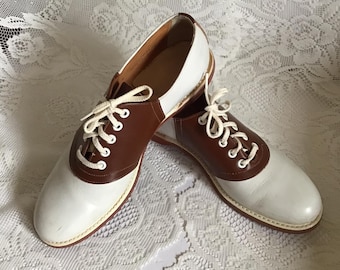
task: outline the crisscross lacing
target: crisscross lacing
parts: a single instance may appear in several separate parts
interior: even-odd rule
[[[114,144],[116,141],[116,136],[113,134],[107,134],[103,128],[108,119],[111,123],[114,131],[120,131],[123,127],[123,123],[117,120],[114,114],[118,114],[122,118],[127,118],[130,113],[128,109],[122,109],[118,107],[121,104],[135,102],[133,103],[143,102],[149,99],[153,95],[153,90],[148,86],[142,85],[115,99],[111,99],[98,104],[91,112],[81,119],[81,121],[88,119],[83,126],[84,133],[83,136],[84,141],[91,138],[93,145],[103,157],[108,157],[110,154],[110,149],[102,146],[99,140],[99,137],[109,144]],[[106,162],[102,160],[95,163],[88,161],[81,153],[81,146],[77,151],[77,156],[82,164],[92,169],[104,170],[106,167]]]
[[[235,158],[240,150],[247,152],[248,150],[243,147],[241,139],[248,141],[247,135],[243,132],[238,131],[238,128],[236,123],[232,121],[229,121],[227,113],[230,109],[231,105],[229,101],[219,102],[220,99],[229,91],[225,88],[223,88],[214,92],[209,96],[208,89],[209,84],[208,79],[209,77],[207,73],[205,83],[205,95],[206,101],[208,105],[205,108],[205,113],[198,118],[199,124],[206,126],[206,132],[209,137],[214,139],[219,137],[219,147],[227,147],[229,137],[235,139],[237,143],[237,147],[229,150],[228,154],[230,158]],[[252,149],[249,151],[248,158],[239,160],[238,165],[240,168],[244,168],[254,159],[257,152],[259,148],[256,143],[252,143]],[[231,130],[235,131],[232,134]]]

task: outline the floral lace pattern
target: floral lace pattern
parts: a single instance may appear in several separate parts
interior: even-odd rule
[[[0,269],[7,269],[199,269],[299,269],[303,270],[336,269],[340,267],[339,251],[340,241],[340,216],[338,212],[340,184],[340,45],[340,0],[295,0],[169,1],[160,0],[108,1],[99,0],[91,1],[49,0],[45,1],[0,1],[0,215],[2,223],[0,230]],[[159,24],[176,12],[189,12],[205,29],[216,59],[216,70],[212,88],[227,87],[232,101],[232,113],[274,146],[286,154],[307,172],[319,189],[323,199],[324,215],[320,225],[313,231],[299,235],[283,233],[260,225],[238,214],[219,198],[202,169],[190,157],[174,147],[162,146],[150,141],[145,154],[140,176],[134,192],[118,213],[92,236],[77,245],[62,249],[54,249],[43,244],[35,234],[32,221],[34,204],[45,180],[65,147],[67,147],[80,123],[79,119],[101,99],[113,75],[140,44]]]
[[[292,18],[291,23],[280,30],[283,31],[282,36],[281,43],[279,47],[280,52],[285,56],[293,56],[293,60],[297,65],[301,65],[305,63],[312,64],[316,62],[320,59],[322,53],[326,47],[328,45],[332,46],[337,34],[330,24],[324,22],[322,18],[314,15],[307,17],[303,15]],[[291,33],[288,35],[284,33]]]

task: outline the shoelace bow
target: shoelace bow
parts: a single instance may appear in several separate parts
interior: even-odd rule
[[[198,118],[198,122],[202,125],[206,125],[206,132],[209,137],[213,139],[219,138],[219,147],[226,147],[228,143],[229,137],[235,139],[237,143],[237,147],[229,150],[227,155],[231,158],[235,158],[241,150],[247,153],[248,149],[244,148],[241,139],[247,141],[248,139],[247,135],[243,132],[238,131],[237,123],[229,121],[227,113],[230,109],[231,105],[229,101],[226,101],[222,103],[219,102],[219,99],[226,95],[228,91],[226,88],[223,88],[214,92],[210,96],[208,92],[209,83],[208,80],[208,75],[206,75],[205,86],[205,95],[206,101],[208,105],[205,108],[205,113]],[[237,165],[241,168],[245,168],[254,158],[259,148],[256,143],[252,143],[252,147],[246,159],[240,159]],[[230,133],[232,129],[235,133]]]
[[[93,146],[98,150],[102,157],[108,157],[110,154],[110,149],[102,146],[99,140],[100,137],[109,144],[114,144],[116,141],[116,136],[113,134],[107,134],[103,129],[108,119],[111,123],[114,131],[120,131],[123,127],[123,123],[118,121],[115,117],[114,113],[119,115],[122,118],[126,118],[130,115],[130,111],[127,109],[122,109],[118,107],[121,104],[130,102],[136,103],[143,102],[149,99],[153,95],[153,90],[148,86],[144,85],[138,87],[115,99],[110,99],[99,104],[88,114],[81,119],[81,121],[87,120],[83,126],[84,133],[83,136],[84,141],[90,138],[92,139]],[[106,167],[106,162],[102,160],[95,163],[88,161],[81,153],[81,146],[77,151],[77,156],[82,164],[92,169],[104,170]]]

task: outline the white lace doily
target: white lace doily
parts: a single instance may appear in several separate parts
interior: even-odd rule
[[[340,0],[243,0],[217,1],[209,0],[153,1],[141,0],[119,1],[87,0],[83,1],[61,0],[37,1],[24,0],[20,1],[0,1],[0,265],[0,269],[120,269],[203,269],[294,269],[305,270],[340,269],[340,34]],[[307,172],[319,189],[324,202],[324,216],[319,226],[311,232],[298,235],[279,232],[257,224],[240,215],[224,204],[215,192],[201,168],[187,155],[177,149],[150,142],[144,159],[139,181],[131,197],[118,214],[94,235],[77,245],[62,249],[49,248],[40,241],[34,231],[32,220],[34,205],[43,183],[80,123],[79,119],[91,109],[103,95],[113,75],[153,29],[173,14],[180,11],[191,13],[206,31],[217,63],[213,87],[229,87],[233,114],[254,130],[268,142],[285,153]]]

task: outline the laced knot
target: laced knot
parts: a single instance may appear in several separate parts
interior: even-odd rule
[[[226,101],[220,102],[220,99],[224,97],[227,93],[229,91],[225,88],[215,91],[210,95],[208,92],[209,80],[208,82],[209,77],[207,73],[205,81],[205,95],[206,101],[208,105],[205,108],[205,113],[198,118],[198,123],[206,126],[206,132],[209,137],[213,139],[220,138],[218,142],[220,147],[225,148],[228,143],[229,137],[235,139],[237,143],[237,147],[229,150],[227,155],[231,158],[236,158],[237,154],[241,151],[248,153],[248,157],[245,159],[241,159],[238,161],[238,165],[240,168],[244,168],[254,159],[257,152],[259,148],[256,143],[251,143],[252,147],[250,151],[243,146],[241,139],[248,141],[248,136],[243,132],[238,131],[238,128],[236,123],[232,121],[229,121],[227,113],[230,109],[231,105],[230,101]]]
[[[101,145],[99,138],[101,138],[109,144],[114,144],[116,141],[116,136],[113,134],[107,134],[104,130],[107,120],[112,123],[113,130],[118,132],[123,129],[123,123],[118,120],[114,115],[115,114],[119,115],[122,119],[129,117],[130,113],[129,109],[122,109],[118,107],[120,104],[127,103],[137,103],[146,101],[152,96],[153,90],[148,86],[144,85],[138,87],[115,99],[110,99],[99,104],[88,114],[81,119],[81,121],[87,120],[86,121],[83,126],[84,133],[83,136],[84,141],[91,138],[93,146],[96,148],[102,157],[108,157],[110,154],[110,149]],[[92,169],[104,170],[107,166],[105,161],[101,160],[95,163],[88,161],[81,153],[81,146],[77,151],[77,156],[82,164]]]

